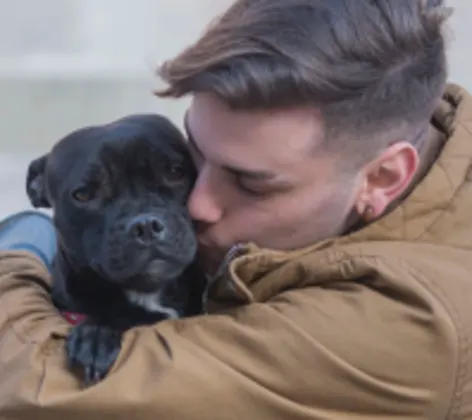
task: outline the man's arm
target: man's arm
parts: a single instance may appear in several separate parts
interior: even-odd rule
[[[79,379],[65,365],[64,338],[69,328],[51,305],[47,292],[41,285],[49,276],[38,260],[23,253],[0,253],[0,418],[7,420],[54,419],[190,419],[319,419],[383,419],[394,415],[398,418],[414,419],[428,418],[440,392],[448,387],[454,358],[439,352],[445,349],[437,330],[425,329],[419,324],[402,338],[391,331],[388,336],[376,328],[381,324],[378,319],[369,324],[371,294],[364,295],[365,306],[349,298],[341,291],[310,290],[287,293],[270,303],[249,305],[224,314],[163,322],[155,326],[133,329],[126,334],[120,356],[108,377],[97,385],[81,391]],[[438,350],[418,356],[417,345],[424,345],[421,351],[434,344]],[[394,309],[390,316],[391,329],[397,328]]]

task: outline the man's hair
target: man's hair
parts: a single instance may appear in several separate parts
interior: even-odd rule
[[[239,0],[208,27],[202,37],[175,58],[164,63],[157,72],[168,86],[156,94],[162,97],[181,97],[190,93],[213,93],[235,110],[247,110],[282,109],[290,107],[312,106],[321,113],[324,125],[326,145],[366,157],[397,140],[413,141],[418,132],[426,126],[445,87],[447,70],[443,24],[451,12],[438,0]]]

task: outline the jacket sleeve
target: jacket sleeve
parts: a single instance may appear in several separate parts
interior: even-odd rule
[[[270,304],[252,304],[222,314],[203,316],[190,319],[166,321],[151,327],[136,328],[126,333],[120,357],[104,382],[83,390],[75,375],[65,364],[64,339],[69,327],[52,307],[46,289],[40,284],[48,281],[48,274],[37,259],[22,253],[0,253],[0,418],[6,420],[55,419],[154,419],[271,419],[381,419],[393,416],[399,419],[446,418],[430,416],[433,403],[448,385],[447,374],[452,368],[440,354],[445,348],[437,330],[406,335],[401,343],[380,335],[374,341],[355,325],[369,307],[361,308],[340,293],[327,294],[320,290],[318,295],[287,293]],[[437,352],[426,353],[417,359],[410,349],[420,345],[436,345]]]

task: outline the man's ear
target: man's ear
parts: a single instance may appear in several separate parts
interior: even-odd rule
[[[43,156],[32,161],[28,168],[26,182],[26,191],[29,199],[33,207],[38,208],[40,207],[45,208],[51,208],[51,204],[48,198],[46,187],[46,179],[45,172],[48,158],[48,154]]]

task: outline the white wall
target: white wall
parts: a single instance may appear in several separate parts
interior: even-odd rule
[[[445,0],[448,5],[454,9],[454,11],[449,23],[449,51],[450,73],[450,79],[455,82],[460,83],[472,92],[472,1],[468,0]]]

